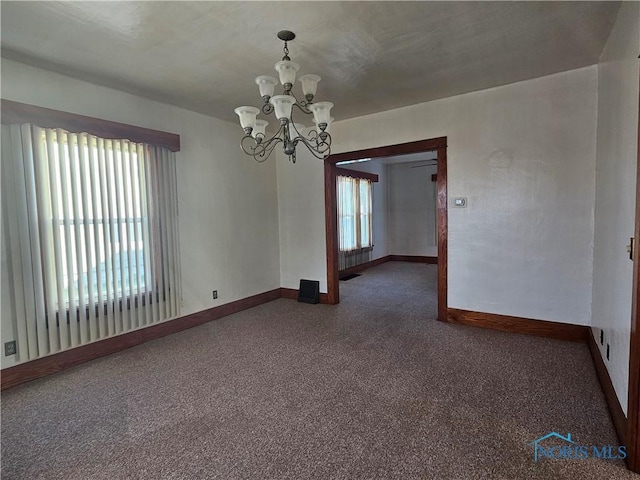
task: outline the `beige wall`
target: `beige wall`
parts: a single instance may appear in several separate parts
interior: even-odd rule
[[[598,67],[598,106],[594,269],[592,306],[594,333],[598,340],[600,329],[604,330],[604,344],[600,346],[604,361],[623,409],[626,413],[628,387],[632,278],[632,263],[625,248],[634,232],[637,153],[639,70],[638,56],[640,52],[640,4],[636,2],[624,2],[619,12],[618,17],[601,57]],[[606,359],[606,344],[610,344],[610,358]]]
[[[591,322],[591,306],[597,95],[597,66],[585,68],[487,90],[338,122],[333,125],[334,153],[444,136],[448,136],[448,197],[465,196],[470,200],[466,209],[449,209],[449,307],[585,325]],[[321,280],[321,291],[326,291],[323,163],[300,153],[296,166],[289,165],[282,156],[278,158],[278,202],[280,215],[281,275],[283,287],[295,287],[300,277]]]
[[[389,192],[389,223],[390,255],[396,255],[437,256],[436,227],[436,185],[430,177],[438,171],[436,166],[417,167],[425,162],[395,164],[388,164]]]
[[[181,134],[182,149],[178,154],[178,186],[184,314],[195,312],[279,287],[278,217],[275,161],[259,164],[240,152],[238,144],[242,134],[240,127],[217,119],[135,96],[8,60],[2,58],[1,85],[3,98],[139,126]],[[2,263],[2,343],[11,340],[11,308],[7,291],[5,252],[3,242]],[[11,364],[12,358],[1,356],[4,366]],[[214,301],[210,292],[216,288],[220,297]]]

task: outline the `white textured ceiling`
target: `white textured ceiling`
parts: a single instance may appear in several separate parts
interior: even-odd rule
[[[234,106],[261,104],[253,78],[259,74],[276,76],[272,65],[282,57],[282,44],[275,35],[281,29],[292,29],[298,36],[290,45],[292,59],[301,65],[301,73],[316,73],[322,76],[316,99],[334,101],[333,115],[338,120],[542,76],[596,63],[618,12],[620,2],[210,2],[23,2],[1,1],[1,39],[3,56],[235,122]]]

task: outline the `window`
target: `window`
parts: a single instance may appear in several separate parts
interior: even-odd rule
[[[18,342],[23,352],[28,348],[28,359],[79,345],[177,316],[180,309],[180,266],[178,253],[177,198],[175,155],[168,148],[125,140],[105,139],[85,133],[70,133],[61,129],[45,129],[26,124],[3,126],[3,202],[8,201],[11,260],[15,277],[14,294],[21,312],[16,312]]]
[[[144,192],[144,163],[139,160],[148,154],[149,147],[139,144],[67,135],[63,132],[49,131],[37,140],[48,157],[49,177],[42,182],[52,206],[42,213],[41,223],[51,222],[53,229],[42,228],[43,243],[53,250],[60,248],[60,278],[51,279],[52,283],[62,281],[63,295],[55,299],[56,310],[69,308],[71,299],[73,304],[99,302],[102,293],[112,288],[113,298],[119,299],[142,293],[150,293],[152,289],[144,279],[152,264],[149,260],[150,238],[148,215],[148,200]],[[55,253],[49,252],[49,257],[55,257]]]
[[[338,209],[339,251],[348,252],[360,250],[372,247],[372,183],[368,179],[343,176],[337,176]]]

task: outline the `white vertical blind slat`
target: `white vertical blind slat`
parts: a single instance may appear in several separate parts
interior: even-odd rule
[[[78,150],[78,135],[66,133],[66,144],[69,157],[69,162],[72,188],[71,188],[73,211],[72,221],[75,238],[75,262],[76,273],[74,281],[77,289],[78,311],[78,321],[80,336],[80,344],[88,343],[87,306],[86,291],[83,278],[84,266],[84,249],[85,245],[83,231],[81,225],[83,216],[80,186],[80,180]]]
[[[66,270],[68,305],[68,320],[64,317],[64,306],[59,305],[59,321],[69,321],[70,343],[72,347],[80,344],[78,309],[77,291],[74,280],[74,256],[72,250],[73,241],[72,228],[73,211],[72,202],[69,197],[73,187],[70,177],[70,158],[63,142],[63,132],[60,128],[55,131],[47,130],[47,143],[51,159],[56,155],[60,166],[59,171],[63,208],[59,220],[63,225],[65,238],[64,247],[64,255],[66,262]]]
[[[69,326],[67,322],[63,277],[65,265],[65,260],[62,250],[64,240],[62,236],[64,228],[60,221],[64,217],[61,211],[60,199],[60,179],[58,178],[55,158],[56,152],[52,143],[48,150],[44,142],[39,141],[37,149],[38,157],[43,165],[47,166],[47,173],[43,170],[41,192],[47,192],[51,208],[51,222],[46,222],[51,228],[51,235],[50,240],[53,244],[53,266],[47,261],[45,270],[49,285],[48,292],[50,297],[48,301],[48,317],[52,323],[57,323],[59,331],[61,349],[67,349],[70,345]],[[53,139],[53,134],[36,127],[35,131],[39,139],[45,138],[45,134]],[[54,283],[56,288],[52,288]]]
[[[99,144],[99,152],[102,156],[105,175],[105,182],[107,190],[107,203],[108,220],[107,222],[109,243],[108,247],[109,263],[106,263],[112,267],[108,271],[108,280],[107,280],[109,300],[108,308],[111,314],[108,318],[108,327],[109,335],[115,335],[121,331],[122,318],[119,306],[117,285],[118,279],[118,260],[115,240],[118,233],[118,226],[113,219],[117,217],[116,199],[115,192],[115,157],[112,146],[112,142],[100,139]]]
[[[130,178],[132,217],[132,236],[134,247],[133,251],[134,255],[134,276],[136,286],[135,295],[132,288],[132,309],[135,301],[135,307],[137,327],[144,326],[144,315],[142,299],[142,278],[140,266],[142,261],[142,255],[139,251],[140,241],[139,227],[138,220],[140,218],[139,207],[139,187],[137,175],[137,161],[138,149],[136,144],[129,142],[129,164]]]
[[[41,140],[44,136],[44,132],[35,126],[32,130],[28,124],[21,127],[30,129],[33,152],[33,159],[37,158],[41,163],[39,169],[33,169],[34,181],[33,186],[37,195],[37,211],[34,216],[42,217],[35,219],[35,223],[31,228],[32,232],[40,229],[40,233],[37,237],[39,242],[35,240],[33,234],[31,239],[32,249],[36,244],[42,259],[38,262],[38,255],[31,253],[35,266],[40,265],[38,279],[34,279],[36,296],[44,302],[43,311],[45,319],[38,324],[46,324],[49,332],[49,344],[55,346],[51,351],[68,348],[68,331],[66,322],[60,322],[57,318],[57,307],[56,302],[59,296],[64,298],[62,285],[57,280],[56,270],[62,266],[62,260],[59,254],[59,238],[54,236],[58,227],[53,223],[53,204],[49,184],[49,162]],[[57,248],[53,245],[56,240],[58,244]],[[23,146],[27,143],[23,141]]]
[[[41,241],[40,235],[36,189],[36,182],[34,166],[34,144],[30,125],[23,125],[21,129],[25,178],[25,185],[27,205],[27,215],[26,220],[29,231],[29,239],[33,284],[32,295],[34,312],[38,328],[39,344],[45,344],[44,338],[48,337],[48,354],[59,350],[58,330],[55,321],[51,321],[48,329],[46,316],[44,285],[42,274],[42,258],[40,245]]]
[[[140,193],[140,211],[143,251],[143,259],[145,267],[145,279],[144,298],[145,302],[144,313],[144,322],[146,326],[153,322],[152,307],[152,299],[150,293],[152,290],[151,281],[152,277],[151,270],[151,260],[149,227],[150,228],[148,203],[147,198],[147,168],[146,147],[140,144],[138,151],[138,174]]]
[[[113,141],[115,173],[115,180],[114,184],[116,204],[117,232],[118,235],[117,250],[119,261],[119,270],[120,291],[118,292],[120,300],[120,308],[122,320],[122,324],[117,332],[126,331],[130,330],[130,312],[127,307],[126,286],[126,267],[128,263],[126,252],[123,245],[126,245],[126,211],[124,208],[123,194],[121,186],[123,184],[122,169],[122,141]]]
[[[17,321],[16,330],[18,345],[18,361],[24,361],[38,357],[38,347],[36,327],[35,323],[27,321],[27,305],[25,294],[28,284],[23,272],[22,250],[26,246],[21,244],[19,230],[19,215],[23,210],[18,193],[17,183],[18,171],[21,167],[22,157],[21,139],[19,126],[2,126],[2,155],[7,155],[10,161],[2,161],[2,178],[3,186],[2,190],[5,194],[8,213],[14,213],[7,215],[9,242],[11,256],[10,261],[14,281],[12,286],[16,311],[16,319],[24,319],[24,321]]]
[[[151,224],[151,251],[154,252],[152,259],[152,264],[151,268],[153,277],[152,294],[153,298],[152,302],[153,310],[153,323],[161,321],[161,312],[160,303],[162,300],[162,296],[160,292],[162,268],[160,260],[159,225],[158,204],[156,183],[157,179],[157,158],[154,147],[148,147],[147,152],[149,156],[147,163],[147,201],[149,208],[149,216]]]
[[[167,240],[165,244],[167,246],[166,250],[167,254],[167,265],[169,290],[166,294],[169,300],[169,318],[174,318],[177,314],[177,303],[175,283],[172,281],[175,276],[174,250],[171,246],[174,244],[173,231],[174,216],[173,207],[173,200],[171,190],[172,179],[171,172],[171,165],[168,149],[161,149],[162,154],[164,177],[164,181],[162,186],[165,193],[163,196],[165,206],[166,230]]]
[[[123,241],[127,267],[128,290],[122,295],[125,300],[125,304],[123,308],[127,308],[130,323],[127,329],[132,329],[137,327],[137,311],[135,308],[134,283],[134,271],[135,267],[134,252],[132,248],[133,241],[133,212],[131,206],[131,182],[129,165],[130,163],[130,155],[129,142],[120,140],[121,163],[123,182],[122,188],[124,201],[124,229],[126,233],[126,241]],[[123,292],[125,292],[125,285],[123,282]]]
[[[171,280],[173,290],[175,293],[175,304],[176,308],[175,315],[179,315],[182,305],[182,295],[181,272],[179,230],[179,209],[177,185],[177,171],[175,157],[175,153],[168,151],[170,159],[170,166],[171,186],[170,184],[171,200],[170,204],[172,215],[170,225],[172,226],[173,238],[172,242],[170,246],[173,250],[174,268],[174,274]]]
[[[161,215],[160,228],[160,240],[162,255],[162,286],[164,313],[164,318],[171,318],[171,304],[168,279],[170,278],[167,247],[168,243],[167,226],[167,209],[166,205],[167,197],[163,194],[159,194],[159,210]],[[158,176],[158,189],[164,190],[166,170],[165,165],[164,153],[162,149],[158,147],[156,149],[159,161]]]
[[[98,154],[96,147],[97,143],[95,137],[87,135],[86,140],[86,144],[88,159],[90,193],[91,191],[92,219],[91,226],[93,233],[93,249],[95,253],[94,259],[95,263],[96,295],[95,309],[92,299],[92,309],[97,313],[95,338],[92,333],[92,340],[105,337],[105,317],[104,306],[106,303],[106,293],[102,283],[103,273],[102,259],[103,255],[103,244],[101,240],[104,236],[102,204],[99,173]]]
[[[104,233],[103,241],[104,261],[105,269],[106,273],[105,277],[106,283],[105,288],[107,296],[106,321],[106,335],[111,336],[116,334],[116,310],[115,306],[117,295],[115,291],[114,284],[115,260],[113,256],[113,223],[111,219],[113,218],[111,196],[111,170],[107,164],[108,157],[105,146],[105,142],[102,138],[98,138],[96,142],[96,148],[98,152],[98,158],[100,177],[100,184],[103,192],[102,199],[102,226]]]
[[[96,305],[94,288],[95,268],[93,264],[94,255],[93,228],[95,217],[92,216],[92,205],[90,208],[91,192],[92,191],[89,177],[88,166],[87,137],[85,133],[77,135],[77,149],[79,157],[79,179],[81,198],[82,212],[82,216],[79,220],[78,228],[82,222],[84,233],[83,247],[81,251],[86,268],[79,269],[79,273],[83,279],[86,271],[87,287],[88,331],[88,337],[87,341],[93,341],[97,339],[97,324],[95,308]]]
[[[39,355],[40,339],[38,335],[35,311],[34,298],[28,293],[33,291],[33,268],[32,261],[29,249],[29,229],[24,219],[28,217],[25,184],[24,168],[16,168],[14,180],[15,182],[18,201],[16,205],[18,213],[18,223],[17,228],[20,245],[20,261],[15,263],[21,266],[23,275],[22,280],[25,294],[21,297],[27,322],[27,334],[29,337],[29,356],[33,358]],[[12,137],[21,150],[19,154],[20,160],[24,166],[24,150],[22,147],[22,133],[19,127],[12,130]]]

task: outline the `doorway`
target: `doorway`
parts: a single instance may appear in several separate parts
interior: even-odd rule
[[[437,138],[343,153],[329,156],[325,161],[324,170],[325,192],[326,251],[327,265],[327,304],[339,304],[339,275],[337,230],[338,226],[336,192],[337,163],[366,158],[371,159],[426,152],[436,152],[437,158],[436,203],[436,223],[438,254],[437,294],[438,302],[438,320],[447,321],[447,143],[447,137]]]

